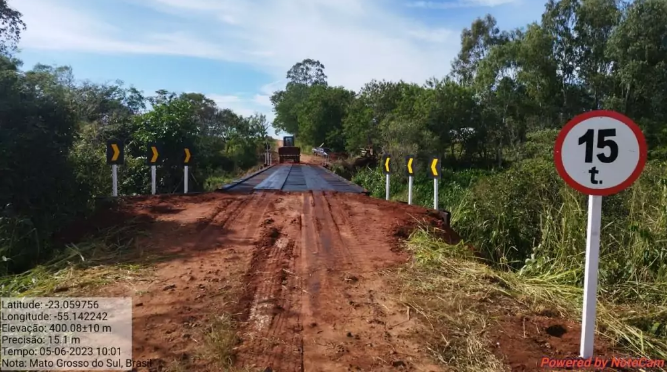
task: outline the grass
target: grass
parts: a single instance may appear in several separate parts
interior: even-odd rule
[[[467,246],[462,243],[453,246],[440,239],[432,228],[422,228],[412,234],[406,245],[416,258],[412,266],[397,273],[398,284],[402,289],[402,301],[416,310],[423,317],[428,330],[427,347],[435,359],[444,365],[460,371],[498,371],[509,369],[494,353],[489,333],[497,327],[497,321],[505,315],[547,315],[580,322],[582,294],[580,287],[563,283],[562,279],[570,276],[566,273],[525,274],[497,269],[474,256]],[[627,352],[631,356],[658,359],[667,359],[667,343],[665,339],[648,334],[635,324],[637,319],[655,319],[657,315],[666,315],[667,307],[656,305],[649,308],[639,308],[632,304],[614,303],[601,296],[598,303],[597,321],[599,333],[605,337],[614,349]]]
[[[189,337],[200,346],[197,350],[192,353],[182,353],[169,359],[166,364],[165,369],[167,371],[181,372],[192,371],[196,369],[203,369],[211,371],[237,371],[234,365],[236,361],[236,348],[239,342],[236,332],[236,322],[231,314],[225,313],[221,313],[209,321],[207,326],[192,330],[193,336]]]
[[[205,341],[205,346],[204,357],[213,362],[216,369],[226,371],[233,370],[235,362],[235,348],[239,342],[236,332],[236,323],[233,317],[227,314],[223,314],[216,317],[212,323],[208,328],[204,337]]]
[[[490,311],[483,300],[504,296],[505,290],[500,287],[488,286],[489,282],[483,279],[494,273],[490,268],[473,260],[463,245],[450,246],[432,237],[428,230],[424,229],[414,232],[408,242],[408,248],[416,255],[414,265],[397,273],[396,281],[401,289],[401,301],[416,311],[424,320],[427,327],[426,338],[426,347],[436,361],[445,367],[458,371],[505,371],[503,362],[489,350],[490,343],[485,335],[490,325]]]
[[[137,247],[137,240],[142,234],[139,221],[135,219],[121,226],[107,228],[84,240],[80,243],[68,245],[50,261],[19,274],[0,277],[0,296],[6,297],[42,296],[54,293],[65,292],[69,293],[84,288],[88,289],[119,281],[129,281],[147,275],[150,266],[145,261],[133,264],[127,263],[128,259],[134,259],[141,255],[142,250]]]

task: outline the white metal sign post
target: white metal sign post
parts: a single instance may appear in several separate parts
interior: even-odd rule
[[[118,174],[117,176],[118,165],[116,164],[112,164],[112,196],[117,198],[118,194]]]
[[[388,201],[390,198],[390,174],[386,174],[386,200]]]
[[[392,170],[391,169],[391,155],[387,154],[383,156],[383,171],[385,175],[386,179],[386,200],[390,200],[390,175]]]
[[[151,191],[152,195],[155,195],[156,193],[156,166],[154,165],[149,166],[151,167]]]
[[[188,192],[188,188],[189,174],[188,170],[189,166],[185,165],[184,168],[184,193],[187,194]]]
[[[594,349],[594,342],[601,222],[602,197],[620,192],[630,186],[640,175],[645,165],[647,154],[647,148],[645,139],[640,129],[633,121],[621,114],[612,111],[598,110],[579,115],[566,124],[559,134],[554,149],[554,159],[558,173],[574,189],[589,195],[585,270],[580,355],[583,359],[592,357]]]
[[[410,205],[412,204],[412,200],[413,182],[415,172],[414,167],[414,161],[415,157],[411,155],[406,157],[406,169],[408,176],[408,204]]]
[[[441,162],[440,158],[436,157],[432,157],[430,164],[430,169],[431,175],[434,180],[434,209],[438,211],[439,203],[438,199],[439,191],[439,180],[441,176]]]

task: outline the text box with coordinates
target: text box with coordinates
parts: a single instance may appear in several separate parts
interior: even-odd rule
[[[1,370],[23,371],[68,370],[102,371],[117,370],[130,370],[132,366],[132,298],[108,298],[27,297],[23,298],[0,298],[0,340]]]

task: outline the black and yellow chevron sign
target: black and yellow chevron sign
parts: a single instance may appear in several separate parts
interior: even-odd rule
[[[117,165],[124,164],[124,142],[117,140],[108,140],[106,148],[106,156],[107,164],[113,164]]]
[[[156,143],[148,143],[147,146],[147,163],[150,165],[155,165],[161,161],[161,151],[160,146]]]
[[[429,166],[429,170],[433,178],[438,179],[441,177],[441,159],[438,157],[432,157]]]
[[[414,176],[415,174],[415,157],[411,155],[410,155],[406,157],[406,169],[408,176]]]
[[[190,147],[184,147],[183,159],[183,163],[184,165],[188,165],[191,163],[192,157],[192,151]]]
[[[391,174],[392,173],[391,164],[391,155],[387,154],[385,154],[384,156],[383,154],[382,163],[383,173],[387,175]]]

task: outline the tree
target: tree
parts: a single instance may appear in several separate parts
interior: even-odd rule
[[[299,136],[299,117],[300,107],[308,98],[309,93],[312,87],[319,86],[327,86],[326,76],[324,73],[324,67],[318,60],[306,59],[291,67],[286,76],[288,80],[285,90],[277,91],[270,98],[273,105],[276,116],[273,125],[278,129]]]
[[[326,143],[328,147],[340,150],[345,149],[345,140],[343,134],[343,121],[347,112],[347,109],[354,97],[354,93],[341,87],[329,87],[325,85],[317,85],[312,88],[305,102],[300,106],[299,119],[299,131],[302,141],[309,144],[317,144]]]
[[[26,29],[25,23],[21,20],[22,14],[19,12],[9,7],[6,0],[0,0],[0,55],[7,55],[15,50],[20,38],[20,33]]]
[[[45,241],[83,207],[88,197],[77,193],[80,189],[69,162],[69,156],[76,129],[76,116],[65,89],[54,87],[55,77],[44,74],[24,74],[18,71],[17,61],[0,56],[0,135],[0,167],[3,177],[0,187],[0,252],[11,260],[12,270],[22,270],[49,256],[49,249],[43,246]]]
[[[405,98],[412,97],[422,88],[401,81],[397,82],[378,81],[372,80],[363,87],[348,108],[348,114],[344,120],[343,131],[346,137],[348,151],[356,151],[361,148],[371,147],[376,152],[382,148],[380,124],[391,114],[399,111],[403,114],[413,106],[413,102]]]
[[[287,73],[288,84],[299,84],[308,86],[319,85],[327,85],[327,77],[324,72],[325,66],[319,61],[310,59],[306,59],[294,65]]]
[[[471,135],[480,130],[478,126],[479,120],[478,114],[479,108],[476,103],[472,88],[463,86],[450,79],[434,80],[428,82],[416,104],[418,112],[415,117],[423,121],[426,129],[438,139],[436,147],[422,146],[426,157],[430,151],[442,154],[449,148],[451,156],[453,160],[461,156],[464,150],[469,157],[474,153],[478,144],[475,144]],[[454,148],[457,143],[461,145],[457,155]]]
[[[472,84],[477,72],[477,67],[480,61],[484,59],[492,46],[504,43],[507,39],[507,35],[501,32],[497,25],[496,19],[490,15],[486,15],[485,17],[476,19],[472,24],[470,29],[464,28],[461,34],[461,50],[452,64],[452,69],[451,76],[460,83],[466,85]]]
[[[620,21],[621,12],[619,8],[618,0],[585,0],[578,9],[578,14],[574,29],[579,50],[577,64],[579,70],[577,74],[581,81],[590,99],[588,107],[595,110],[602,108],[602,103],[611,90],[611,70],[613,62],[606,50],[613,31]]]
[[[278,129],[297,136],[299,135],[299,123],[298,119],[299,107],[307,98],[309,87],[304,85],[291,85],[284,90],[275,92],[270,98],[273,105],[275,116],[273,125]]]

